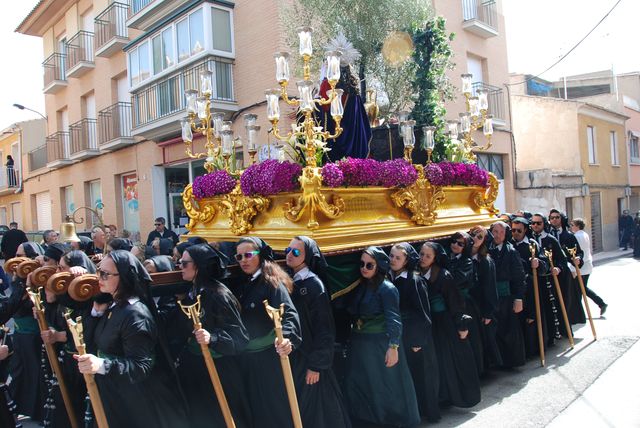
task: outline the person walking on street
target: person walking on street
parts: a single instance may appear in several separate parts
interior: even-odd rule
[[[15,222],[10,222],[10,229],[3,234],[2,240],[0,244],[0,250],[1,250],[5,260],[7,260],[16,256],[16,251],[19,245],[23,243],[28,241],[26,234],[22,230],[18,229],[18,224]]]
[[[155,229],[149,233],[146,245],[152,245],[153,241],[158,238],[168,238],[173,240],[174,246],[178,243],[179,239],[175,232],[168,230],[165,226],[166,220],[162,217],[156,218],[154,223]]]
[[[635,228],[633,219],[630,214],[628,210],[624,210],[620,218],[618,223],[619,227],[619,235],[620,239],[619,243],[619,247],[624,250],[628,250],[628,245]]]
[[[585,223],[582,218],[575,218],[570,222],[570,227],[580,246],[584,253],[583,261],[584,263],[580,271],[587,296],[595,303],[599,306],[601,317],[605,314],[608,306],[601,297],[588,287],[588,280],[593,268],[593,261],[591,251],[590,236],[584,231]]]

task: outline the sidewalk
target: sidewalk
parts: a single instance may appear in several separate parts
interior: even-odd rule
[[[616,250],[601,252],[593,254],[593,262],[594,266],[616,259],[623,257],[633,257],[633,249],[624,250],[616,249]]]
[[[640,343],[637,343],[613,364],[587,389],[570,405],[549,424],[547,428],[561,428],[571,426],[579,426],[592,428],[635,427],[640,426],[640,410],[637,405],[640,400],[640,393],[636,386],[640,380],[640,375],[637,369],[637,363],[640,358]]]

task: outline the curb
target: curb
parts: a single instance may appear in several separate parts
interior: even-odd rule
[[[612,252],[597,259],[594,259],[593,262],[594,267],[620,258],[624,258],[633,257],[633,249],[625,251],[622,251],[618,253]]]

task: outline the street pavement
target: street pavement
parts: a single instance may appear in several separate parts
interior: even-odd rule
[[[568,351],[568,341],[560,342],[546,354],[546,367],[540,367],[539,360],[530,360],[524,367],[508,372],[494,372],[483,384],[481,403],[470,409],[451,408],[443,412],[441,423],[422,426],[445,427],[561,427],[578,426],[582,428],[617,427],[640,427],[640,393],[637,387],[640,383],[640,371],[636,368],[640,357],[640,318],[637,314],[640,297],[640,262],[620,251],[617,257],[597,266],[589,281],[590,287],[605,300],[609,306],[605,317],[599,317],[599,308],[589,300],[598,339],[594,342],[589,324],[574,326],[575,348]]]
[[[630,257],[630,252],[616,251],[598,255],[595,269],[589,281],[589,286],[609,304],[605,317],[599,317],[599,308],[590,301],[590,306],[598,338],[594,342],[589,323],[574,327],[575,347],[571,351],[567,341],[558,342],[546,355],[546,367],[541,367],[538,359],[530,360],[524,367],[508,371],[495,371],[483,380],[482,401],[471,409],[448,408],[443,411],[443,418],[439,423],[421,425],[438,428],[459,427],[548,427],[559,428],[578,426],[582,428],[640,427],[640,372],[637,367],[640,356],[640,318],[636,315],[640,304],[640,261]],[[24,428],[38,427],[34,422],[24,421]]]

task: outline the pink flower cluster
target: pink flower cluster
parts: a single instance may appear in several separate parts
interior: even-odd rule
[[[271,159],[253,165],[246,169],[242,174],[240,180],[241,187],[243,194],[248,196],[255,195],[267,196],[283,192],[289,192],[299,189],[299,184],[298,179],[302,173],[302,168],[298,163],[294,163],[287,161],[281,162]]]
[[[441,186],[459,185],[476,186],[486,186],[488,182],[488,173],[475,164],[466,163],[444,162],[438,163],[430,163],[425,169],[426,178],[434,185]]]
[[[193,182],[192,188],[193,190],[193,195],[198,199],[215,196],[216,195],[230,193],[236,185],[236,180],[225,170],[218,170],[211,173],[196,177]]]
[[[342,182],[338,184],[337,178],[338,174],[334,172],[333,167],[329,172],[333,174],[332,183],[331,187],[337,187],[340,185],[349,186],[368,186],[401,187],[408,186],[414,183],[417,178],[417,173],[414,167],[409,163],[403,159],[398,159],[381,162],[371,159],[347,158],[336,163],[336,165],[342,173],[343,178]],[[331,164],[327,164],[323,169],[323,178],[325,169]],[[324,183],[329,183],[326,179]]]

